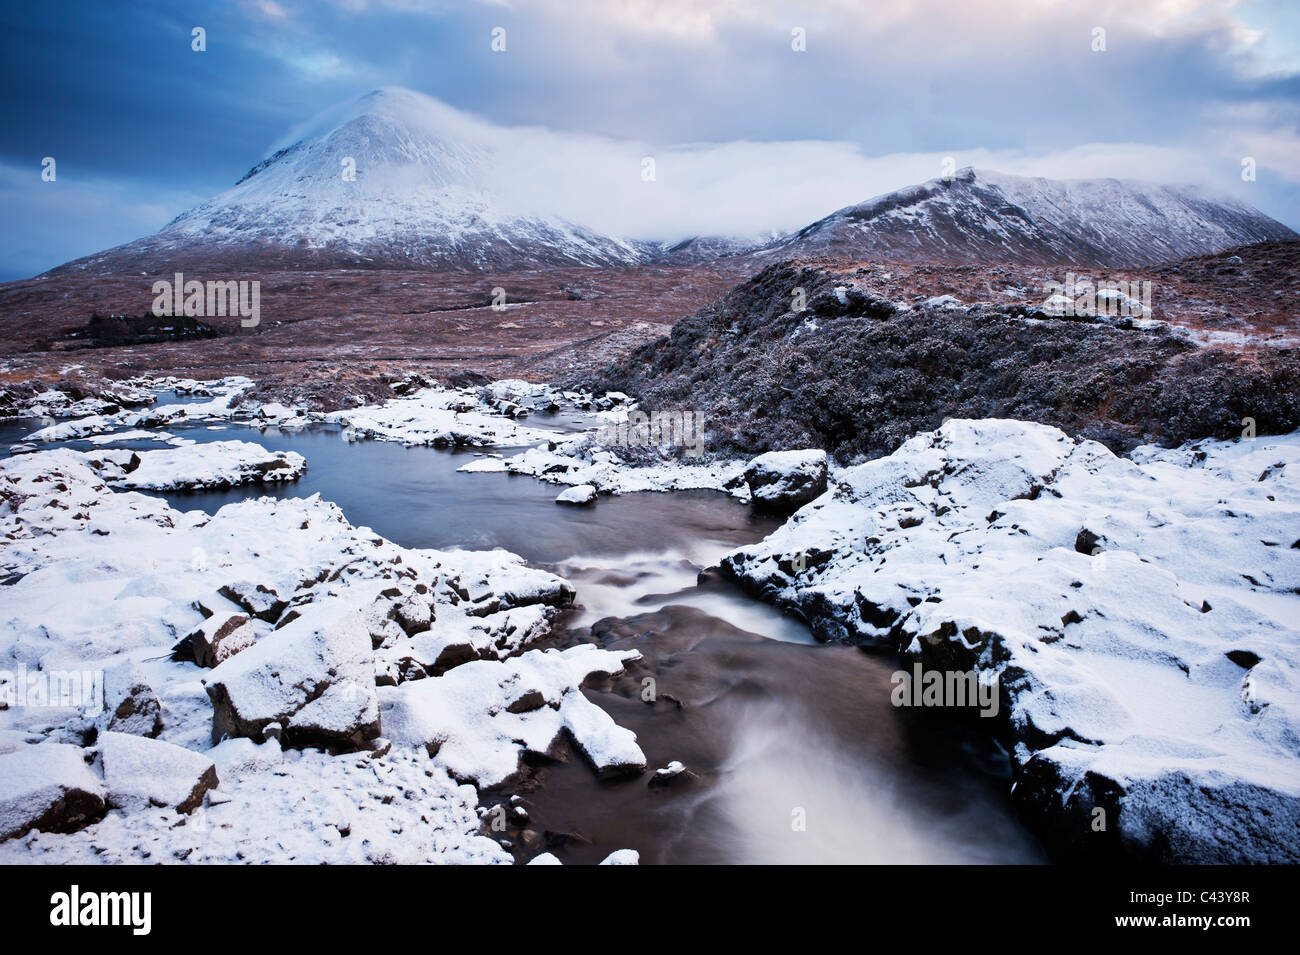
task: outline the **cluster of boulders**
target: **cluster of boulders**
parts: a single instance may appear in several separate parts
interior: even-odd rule
[[[125,660],[105,670],[102,679],[102,710],[96,717],[74,722],[67,737],[81,742],[33,738],[16,729],[0,733],[0,841],[33,829],[57,832],[71,831],[97,819],[108,809],[168,808],[181,813],[191,813],[219,783],[214,761],[208,756],[157,738],[163,728],[158,698],[136,665]]]

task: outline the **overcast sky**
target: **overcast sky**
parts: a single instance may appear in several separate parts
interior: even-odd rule
[[[151,232],[202,199],[227,189],[294,126],[321,110],[386,84],[413,88],[496,124],[537,126],[629,143],[629,150],[682,159],[675,196],[617,224],[636,237],[794,227],[872,195],[942,174],[941,161],[1064,178],[1097,175],[1202,184],[1243,198],[1300,231],[1300,5],[1291,0],[1077,0],[919,0],[776,2],[760,0],[594,0],[436,3],[422,0],[233,0],[209,3],[139,0],[128,3],[6,4],[1,16],[6,109],[0,128],[0,281],[21,277]],[[41,161],[56,159],[57,181],[42,182]],[[206,52],[190,49],[195,26],[206,30]],[[1242,181],[1243,158],[1254,158],[1257,181]],[[491,49],[496,27],[505,28],[505,52]],[[804,51],[791,48],[796,28],[806,36]]]

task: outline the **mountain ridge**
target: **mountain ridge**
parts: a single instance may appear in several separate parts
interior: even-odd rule
[[[50,273],[227,268],[409,268],[474,272],[574,266],[696,265],[724,259],[761,266],[781,258],[806,256],[962,263],[1064,264],[1085,267],[1143,265],[1210,253],[1237,245],[1296,236],[1292,230],[1242,202],[1192,187],[1109,179],[1055,180],[965,168],[950,177],[912,185],[843,207],[791,233],[763,239],[692,233],[664,242],[612,236],[568,218],[541,182],[530,181],[512,151],[514,134],[410,89],[385,87],[320,113],[279,142],[229,189],[187,210],[154,234],[59,266]],[[560,144],[578,142],[568,134],[533,131]]]
[[[1295,231],[1232,197],[1212,195],[1198,186],[1178,186],[1119,179],[1059,180],[1021,176],[966,167],[951,177],[933,179],[844,207],[755,253],[763,259],[813,254],[972,264],[994,261],[1018,264],[1075,264],[1088,267],[1146,265],[1211,253],[1235,246],[1296,237]]]

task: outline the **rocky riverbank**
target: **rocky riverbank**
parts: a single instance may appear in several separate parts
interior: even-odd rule
[[[1131,855],[1163,862],[1295,862],[1300,860],[1300,631],[1300,437],[1199,443],[1172,450],[1144,447],[1121,459],[1097,442],[1074,440],[1053,427],[1006,420],[956,421],[910,439],[890,456],[836,472],[829,489],[761,543],[728,555],[721,567],[755,593],[803,617],[822,640],[874,646],[941,675],[972,672],[999,692],[995,720],[1016,765],[1014,794],[1030,821],[1063,857]]]

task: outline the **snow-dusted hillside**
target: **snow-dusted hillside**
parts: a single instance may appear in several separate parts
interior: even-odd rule
[[[500,169],[511,148],[510,131],[484,123],[421,93],[388,86],[323,114],[296,132],[290,143],[257,164],[231,189],[186,212],[155,235],[79,261],[76,266],[97,271],[104,268],[202,260],[275,262],[279,258],[325,266],[412,266],[494,268],[539,265],[605,265],[637,262],[645,255],[639,245],[605,236],[567,221],[541,197],[511,186]]]
[[[776,259],[810,253],[939,262],[1046,264],[1123,267],[1179,259],[1271,239],[1295,238],[1295,232],[1250,206],[1229,197],[1213,195],[1199,188],[1107,179],[1055,180],[964,168],[950,180],[936,179],[877,197],[840,210],[767,247],[760,255]]]

